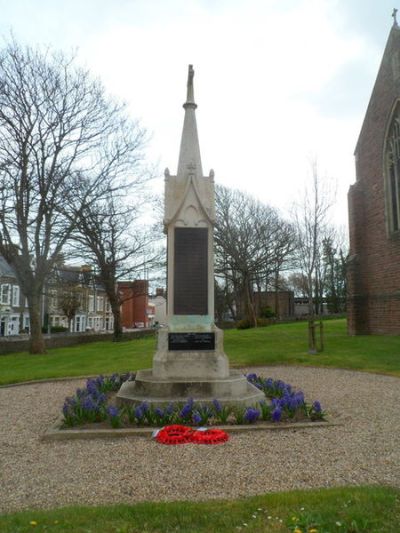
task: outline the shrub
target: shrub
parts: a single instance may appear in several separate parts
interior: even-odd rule
[[[62,326],[51,326],[50,331],[50,333],[60,333],[67,332],[70,330],[66,327]],[[48,333],[48,328],[44,326],[43,328],[42,326],[42,333]]]
[[[270,306],[265,306],[267,307],[262,307],[260,310],[260,317],[263,318],[274,318],[276,317],[276,313],[274,312]]]
[[[265,327],[270,325],[271,324],[271,320],[266,318],[258,318],[257,321],[257,327]]]
[[[247,319],[245,319],[238,321],[236,324],[236,328],[239,329],[247,329],[252,328],[254,327],[254,323]]]

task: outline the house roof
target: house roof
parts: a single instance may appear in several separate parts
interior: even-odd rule
[[[3,276],[11,277],[16,278],[16,275],[14,270],[10,264],[6,261],[4,257],[0,255],[0,275]]]

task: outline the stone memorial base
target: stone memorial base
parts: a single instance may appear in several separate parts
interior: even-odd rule
[[[117,404],[138,404],[145,401],[153,405],[163,405],[173,402],[184,402],[189,398],[205,403],[210,403],[216,398],[223,404],[250,406],[265,398],[264,394],[253,385],[249,383],[244,375],[238,371],[229,369],[228,359],[223,350],[223,332],[214,326],[212,333],[196,332],[172,333],[167,329],[159,331],[158,340],[158,348],[153,360],[153,369],[138,370],[135,381],[124,383],[117,395]],[[206,346],[212,349],[199,349],[198,346]],[[193,349],[186,350],[186,345]],[[168,349],[172,346],[173,350]]]

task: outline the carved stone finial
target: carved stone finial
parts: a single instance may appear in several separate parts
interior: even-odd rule
[[[215,175],[215,173],[213,169],[210,169],[209,176],[211,179],[214,179]]]
[[[398,25],[397,19],[397,15],[398,9],[394,8],[392,14],[392,16],[394,20],[393,25],[397,27]]]
[[[188,86],[191,85],[193,85],[194,72],[193,65],[189,65],[188,70]]]
[[[165,178],[169,178],[170,176],[170,172],[168,167],[166,167],[164,173]]]
[[[194,101],[194,82],[193,84],[194,72],[193,65],[189,65],[188,70],[187,92],[187,97],[185,105],[184,103],[184,108],[191,107],[192,107],[196,108],[197,106]]]

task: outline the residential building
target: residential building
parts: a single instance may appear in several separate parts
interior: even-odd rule
[[[55,269],[54,274],[47,287],[48,300],[46,308],[49,324],[53,327],[65,327],[72,332],[95,331],[109,331],[113,329],[113,317],[107,296],[101,281],[93,272],[90,266],[85,265],[81,266],[61,265]]]
[[[124,281],[118,282],[118,289],[121,300],[121,321],[123,328],[129,329],[145,327],[151,327],[154,323],[154,305],[149,303],[148,290],[149,285],[147,280],[137,280],[133,281]]]
[[[27,307],[26,300],[21,292],[15,272],[12,268],[2,256],[0,256],[0,337],[17,335],[21,332],[25,331],[29,331],[29,313]]]

